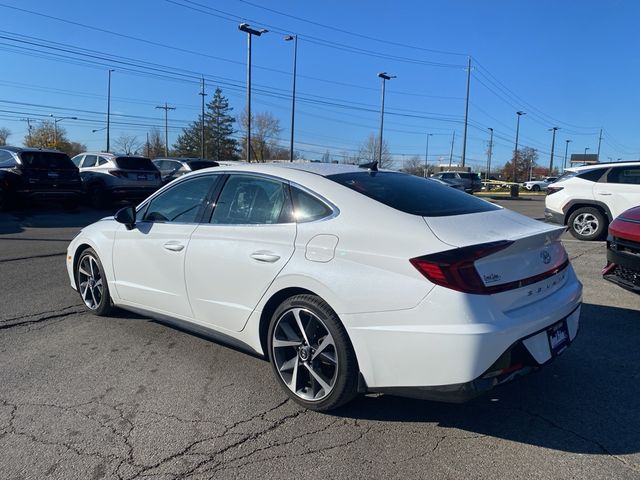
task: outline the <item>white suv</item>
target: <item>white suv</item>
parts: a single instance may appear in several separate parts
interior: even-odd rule
[[[640,161],[605,163],[568,169],[559,179],[548,187],[548,194],[545,201],[545,216],[548,221],[566,225],[573,236],[581,240],[597,240],[606,234],[608,224],[621,213],[630,208],[640,205]]]

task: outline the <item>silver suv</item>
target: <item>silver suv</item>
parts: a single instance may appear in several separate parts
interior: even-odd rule
[[[84,191],[88,194],[91,204],[97,208],[102,208],[108,205],[111,201],[124,200],[142,200],[159,188],[162,184],[159,171],[147,157],[120,155],[102,152],[85,152],[72,158],[73,162],[79,169]]]
[[[163,183],[168,183],[177,178],[190,172],[206,168],[219,166],[219,163],[214,161],[197,158],[157,158],[152,161],[154,165],[160,172]]]

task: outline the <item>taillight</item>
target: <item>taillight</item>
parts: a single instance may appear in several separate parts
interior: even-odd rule
[[[551,195],[554,193],[556,193],[563,189],[565,187],[555,186],[548,186],[547,189],[547,195]]]
[[[430,281],[435,284],[461,292],[477,294],[489,294],[494,292],[485,286],[475,267],[474,262],[479,259],[505,249],[514,243],[504,240],[455,249],[410,259],[411,264]]]
[[[112,175],[119,178],[127,178],[127,173],[117,170],[111,170],[107,171]]]

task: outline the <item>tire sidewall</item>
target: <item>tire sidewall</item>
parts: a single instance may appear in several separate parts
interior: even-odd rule
[[[111,300],[108,285],[103,266],[97,253],[91,248],[86,248],[81,254],[75,268],[75,272],[76,284],[78,288],[78,293],[80,294],[83,304],[87,310],[99,316],[107,315],[111,310]],[[80,292],[79,279],[79,268],[83,260],[87,256],[93,257],[96,261],[103,284],[103,291],[101,300],[97,309],[93,310],[86,306]]]
[[[270,321],[267,341],[268,357],[277,380],[280,385],[293,400],[308,409],[319,411],[326,411],[337,407],[352,399],[356,395],[358,372],[357,362],[355,353],[344,328],[336,314],[323,300],[316,296],[310,295],[297,295],[286,300],[276,309]],[[277,321],[284,313],[293,308],[303,308],[312,312],[320,318],[331,334],[335,342],[338,361],[338,370],[336,382],[330,394],[321,400],[313,401],[306,400],[295,395],[284,382],[280,376],[273,355],[272,338]]]

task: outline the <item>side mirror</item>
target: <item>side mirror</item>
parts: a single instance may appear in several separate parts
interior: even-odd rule
[[[116,221],[126,226],[127,230],[132,230],[135,225],[136,212],[134,206],[126,206],[117,211],[114,217]]]

